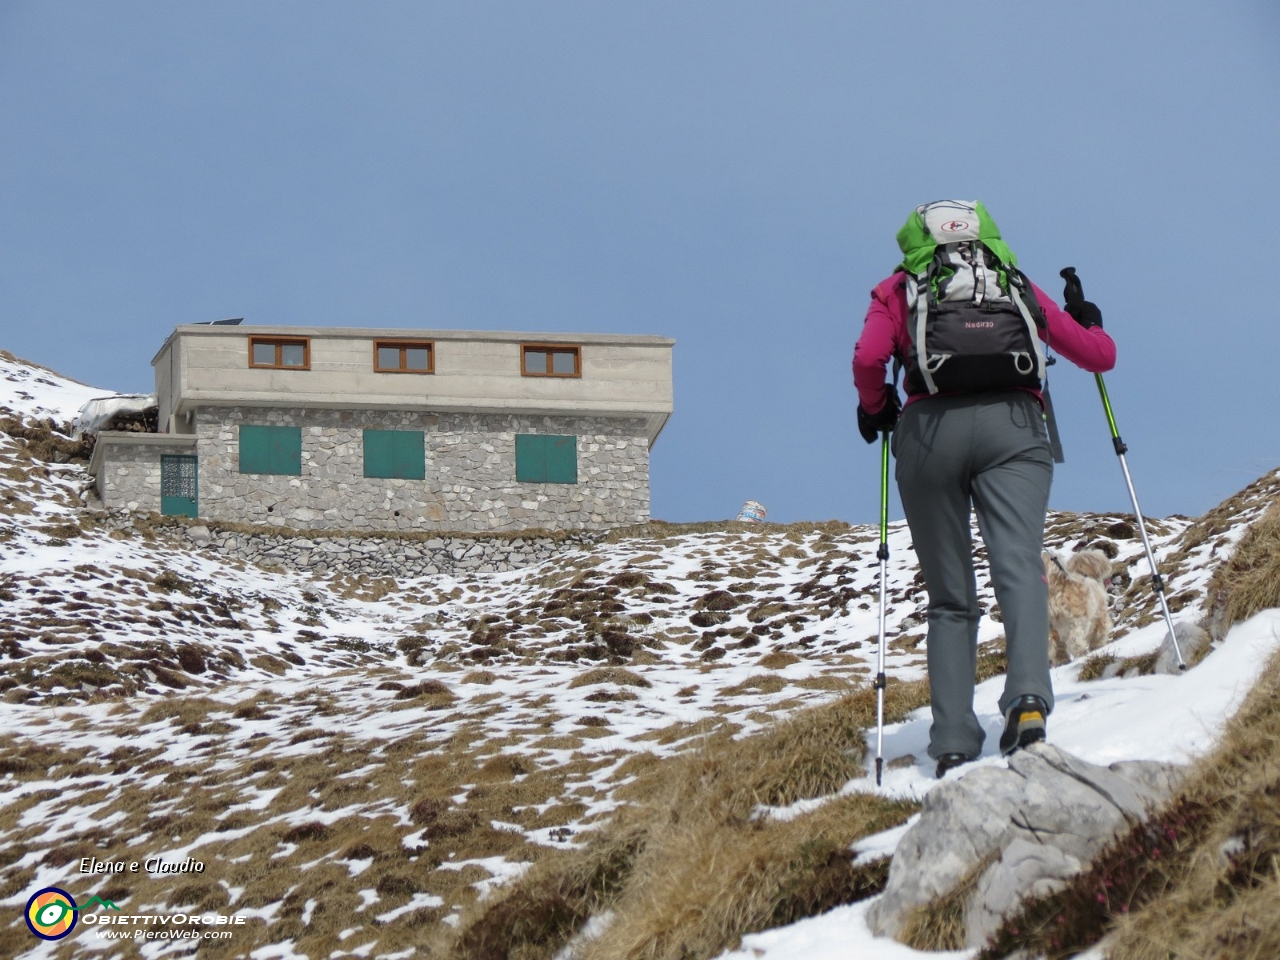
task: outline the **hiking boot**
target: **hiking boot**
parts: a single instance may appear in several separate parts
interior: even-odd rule
[[[965,754],[956,752],[943,753],[937,760],[936,775],[937,779],[941,779],[945,777],[946,773],[950,770],[961,765],[971,762],[973,758]]]
[[[1024,695],[1016,700],[1010,707],[1006,715],[1006,726],[999,743],[1001,755],[1008,755],[1016,750],[1044,740],[1046,736],[1046,719],[1048,712],[1047,705],[1040,697],[1033,695]]]

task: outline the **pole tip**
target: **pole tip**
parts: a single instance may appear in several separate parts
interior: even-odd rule
[[[1185,662],[1181,662],[1179,665],[1180,672],[1185,672],[1188,670],[1188,666]]]
[[[876,786],[882,786],[882,779],[883,759],[877,756],[876,763]]]

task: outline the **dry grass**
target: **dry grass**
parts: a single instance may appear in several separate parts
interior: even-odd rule
[[[611,902],[617,895],[645,841],[643,830],[614,830],[602,838],[596,838],[582,853],[557,859],[552,869],[536,869],[485,907],[481,921],[469,924],[453,944],[451,955],[469,960],[533,960],[550,956],[559,945],[565,944],[588,918]]]
[[[1182,538],[1184,550],[1189,550],[1222,535],[1238,524],[1241,514],[1258,502],[1274,501],[1280,492],[1280,475],[1274,470],[1266,474],[1200,517],[1187,529]]]
[[[876,892],[878,883],[856,883],[848,848],[856,839],[898,824],[913,812],[912,804],[857,794],[840,798],[807,815],[785,822],[744,822],[735,818],[673,817],[652,827],[644,852],[638,857],[621,897],[612,904],[616,917],[600,937],[583,951],[584,960],[658,958],[677,960],[712,957],[735,944],[742,935]],[[831,883],[833,873],[843,882]]]
[[[1280,658],[1273,658],[1239,715],[1232,722],[1219,747],[1183,795],[1184,802],[1204,808],[1209,823],[1182,870],[1170,871],[1161,894],[1144,908],[1121,921],[1110,957],[1114,960],[1178,960],[1210,956],[1258,960],[1280,958]]]
[[[0,432],[22,441],[16,453],[17,458],[59,463],[87,462],[92,455],[94,444],[94,437],[85,437],[80,440],[71,440],[61,432],[67,425],[57,425],[51,419],[37,420],[5,417],[0,419]]]
[[[752,675],[737,685],[725,688],[721,692],[721,696],[728,697],[743,695],[752,695],[760,693],[769,694],[774,694],[779,692],[787,686],[787,681],[772,674]]]
[[[812,812],[783,821],[760,815],[761,808],[784,807],[802,799],[829,795],[862,772],[865,743],[862,730],[874,722],[875,692],[867,687],[834,702],[807,710],[752,737],[733,740],[730,725],[708,726],[698,749],[668,761],[631,759],[617,772],[638,777],[617,794],[631,802],[580,849],[548,855],[522,879],[470,913],[446,954],[459,960],[543,960],[554,955],[589,916],[611,909],[615,917],[599,939],[582,947],[584,960],[695,960],[716,955],[748,932],[788,922],[873,894],[883,886],[887,864],[853,869],[847,850],[852,841],[906,820],[916,805],[859,794],[835,798]],[[927,683],[891,683],[886,694],[886,718],[893,723],[927,701]]]
[[[966,931],[965,916],[966,907],[982,876],[998,858],[999,854],[991,854],[984,858],[969,871],[952,890],[923,906],[917,908],[908,915],[898,938],[903,943],[917,950],[930,951],[951,951],[963,949]]]
[[[1274,656],[1238,714],[1231,720],[1217,749],[1197,766],[1182,792],[1164,809],[1110,847],[1070,887],[1050,897],[1026,905],[1020,915],[1007,921],[981,958],[993,960],[1019,948],[1052,960],[1070,957],[1112,930],[1108,960],[1273,960],[1280,955],[1280,657]]]
[[[794,663],[801,662],[801,658],[793,653],[782,651],[774,651],[763,656],[757,661],[758,665],[770,669],[782,669]]]
[[[432,743],[415,734],[393,742],[351,738],[340,731],[287,723],[282,735],[310,752],[281,756],[259,742],[225,737],[241,723],[274,717],[284,724],[291,704],[261,694],[239,704],[219,703],[200,696],[179,696],[153,704],[144,712],[124,706],[110,721],[115,736],[137,737],[143,745],[161,724],[190,737],[192,746],[176,754],[159,748],[122,748],[102,757],[82,748],[72,752],[9,737],[0,738],[0,776],[22,781],[55,779],[62,789],[31,791],[0,811],[0,827],[9,839],[0,855],[0,889],[18,893],[30,887],[39,864],[69,864],[83,856],[129,860],[159,854],[200,840],[192,855],[206,864],[206,872],[179,883],[169,876],[140,874],[103,879],[103,889],[126,910],[150,903],[215,909],[278,906],[275,921],[236,932],[229,955],[243,956],[266,943],[293,937],[301,953],[320,957],[377,941],[379,954],[417,947],[451,910],[476,903],[475,882],[489,879],[483,868],[441,869],[448,862],[500,857],[511,863],[533,863],[550,852],[514,830],[492,828],[495,819],[527,829],[554,828],[583,817],[583,805],[557,801],[609,758],[583,757],[546,767],[523,755],[498,754],[480,716],[445,743]],[[80,828],[55,839],[46,832],[47,817],[75,806],[108,801],[113,823],[109,829]],[[375,925],[373,915],[407,904],[415,892],[440,896],[443,906],[414,911],[393,922]],[[377,891],[378,903],[362,911],[359,890]],[[300,919],[309,898],[318,902],[306,928]],[[25,827],[23,821],[40,804],[47,812]],[[266,805],[258,809],[235,809],[258,796]],[[4,907],[0,920],[6,926],[17,914]],[[352,926],[360,932],[344,940],[338,934]],[[315,697],[314,713],[323,714],[322,695]],[[406,844],[409,834],[422,830],[422,840]],[[243,889],[232,905],[228,888]],[[443,695],[427,691],[417,704]]]
[[[1207,588],[1210,599],[1210,619],[1215,637],[1221,637],[1234,624],[1244,620],[1263,609],[1280,606],[1280,503],[1275,503],[1248,528],[1229,560],[1217,569]]]
[[[1007,673],[1006,640],[1002,635],[1000,638],[980,644],[978,648],[975,675],[976,683],[982,683],[994,676]]]
[[[1113,676],[1125,677],[1131,675],[1152,675],[1159,654],[1158,650],[1150,653],[1128,657],[1117,657],[1111,654],[1093,654],[1082,663],[1078,676],[1080,681],[1091,681]],[[1205,657],[1212,648],[1206,647],[1188,665],[1193,666]]]
[[[0,771],[21,782],[56,776],[80,802],[100,799],[86,784],[109,766],[139,784],[101,798],[119,818],[109,834],[90,831],[52,841],[17,823],[40,803],[62,812],[71,802],[44,790],[26,794],[0,817],[16,841],[0,852],[0,891],[24,890],[41,866],[87,854],[111,858],[140,843],[160,850],[204,837],[197,852],[210,871],[186,883],[140,876],[115,896],[132,904],[275,907],[274,920],[235,942],[236,954],[289,937],[306,955],[348,954],[367,944],[371,956],[430,946],[437,957],[529,960],[552,957],[588,917],[613,909],[615,920],[590,957],[690,960],[713,956],[749,931],[784,924],[875,892],[885,882],[886,862],[852,868],[849,843],[905,819],[912,807],[863,796],[832,796],[864,767],[864,729],[874,724],[875,692],[865,687],[740,740],[737,722],[768,722],[764,711],[716,717],[655,732],[652,740],[684,746],[680,756],[588,754],[612,716],[583,717],[565,734],[550,696],[524,732],[495,735],[490,722],[500,694],[474,687],[509,679],[504,668],[442,661],[453,690],[395,670],[386,672],[387,713],[437,708],[451,727],[447,743],[416,733],[357,739],[344,733],[340,709],[295,713],[284,699],[265,696],[222,705],[192,690],[176,692],[145,716],[125,702],[108,722],[128,727],[165,723],[191,737],[179,751],[140,750],[106,757],[26,747],[0,737]],[[586,642],[624,635],[635,643],[700,642],[710,634],[652,622],[653,615],[622,607],[691,590],[661,582],[662,542],[694,531],[736,546],[731,561],[705,560],[689,612],[753,614],[759,654],[758,670],[725,696],[787,690],[763,708],[781,713],[801,707],[801,690],[851,687],[839,670],[796,683],[771,672],[802,661],[793,652],[765,650],[802,624],[865,598],[842,569],[850,534],[845,524],[748,525],[731,522],[678,526],[655,523],[607,538],[652,538],[655,552],[604,574],[586,569],[603,559],[582,548],[544,578],[583,625]],[[647,683],[643,649],[630,656],[593,657],[573,682],[593,704],[633,699]],[[448,870],[450,862],[486,858],[533,864],[528,873],[481,904],[474,883],[488,878],[480,866]],[[487,645],[499,626],[519,640],[548,619],[541,599],[475,624]],[[122,571],[148,591],[144,601],[182,606],[191,585],[168,571]],[[814,582],[786,596],[766,597],[779,556],[807,559]],[[927,684],[891,681],[885,698],[889,723],[927,702]],[[333,585],[352,596],[410,598],[392,579],[354,578]],[[383,924],[372,916],[405,903],[416,891],[440,896],[445,903]],[[226,735],[259,720],[273,723],[288,751]],[[786,821],[766,811],[812,797],[828,798],[816,809]],[[1002,643],[980,650],[981,675],[1002,671]],[[540,845],[492,821],[551,833]],[[457,931],[439,922],[457,907],[465,911]],[[378,905],[361,909],[360,890],[378,891]],[[531,645],[510,647],[514,656],[542,655]],[[826,665],[801,637],[806,662]],[[568,760],[537,751],[582,749]],[[583,786],[604,770],[609,788]],[[290,669],[283,659],[263,661],[270,672]],[[72,539],[75,530],[48,528],[46,535]],[[626,804],[606,816],[603,797]],[[426,635],[441,622],[433,617],[416,630]],[[233,809],[258,795],[261,809]],[[444,601],[420,586],[423,604]],[[709,639],[729,646],[742,634]],[[583,546],[603,537],[578,533]],[[233,905],[227,889],[244,891]]]
[[[575,688],[592,685],[612,683],[621,686],[635,686],[645,688],[650,686],[649,682],[639,675],[629,670],[619,667],[596,668],[576,677],[569,684],[570,688]]]

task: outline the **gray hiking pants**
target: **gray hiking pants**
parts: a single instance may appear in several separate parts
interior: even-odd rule
[[[1052,459],[1039,405],[1033,396],[1021,390],[930,398],[907,405],[891,437],[899,491],[929,597],[927,655],[933,718],[928,753],[935,758],[950,752],[979,756],[985,736],[973,709],[978,624],[982,612],[977,598],[970,528],[971,504],[986,546],[994,590],[1006,632],[1008,671],[1000,706],[1002,713],[1021,695],[1038,694],[1052,710],[1053,700],[1049,674],[1047,587],[1041,556],[1046,509],[1052,476]]]

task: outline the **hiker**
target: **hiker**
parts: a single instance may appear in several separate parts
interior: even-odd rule
[[[1046,360],[1040,340],[1088,372],[1102,373],[1114,367],[1115,348],[1095,304],[1084,300],[1069,305],[1070,315],[1016,269],[1016,261],[981,202],[941,201],[917,207],[896,237],[905,258],[893,275],[876,286],[853,357],[859,431],[869,444],[891,430],[896,481],[928,594],[927,658],[933,717],[928,754],[937,761],[937,777],[980,756],[985,736],[973,708],[978,625],[982,612],[977,596],[969,518],[972,506],[986,547],[993,586],[1005,629],[1008,670],[1000,707],[1007,723],[999,744],[1003,755],[1045,738],[1045,720],[1054,704],[1049,673],[1047,586],[1040,554],[1054,461],[1046,433],[1041,392]],[[905,367],[906,404],[900,407],[895,384],[886,382],[886,367],[893,357]]]

